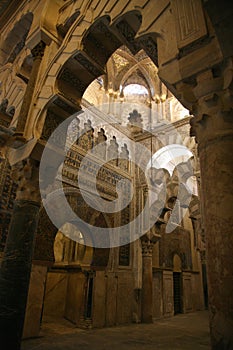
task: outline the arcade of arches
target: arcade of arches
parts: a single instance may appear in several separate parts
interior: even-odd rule
[[[214,350],[233,349],[233,191],[232,187],[233,111],[233,46],[232,3],[227,0],[131,0],[127,1],[107,0],[36,0],[6,1],[0,3],[0,157],[0,194],[0,342],[4,349],[21,349],[21,339],[38,336],[45,322],[60,322],[63,318],[81,328],[104,327],[130,323],[152,323],[161,318],[208,308],[210,317],[210,331],[211,345]]]

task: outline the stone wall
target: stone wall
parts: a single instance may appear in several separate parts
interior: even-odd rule
[[[104,272],[97,272],[95,279],[94,295],[93,308],[93,326],[95,327],[112,326],[120,324],[132,323],[133,319],[133,310],[134,292],[132,287],[133,285],[132,273],[130,270],[129,272],[109,273],[105,274]]]
[[[41,324],[42,313],[44,300],[44,296],[47,274],[47,266],[33,265],[32,267],[30,284],[27,302],[27,306],[25,318],[24,327],[23,337],[25,338],[38,336],[40,330]]]
[[[66,302],[67,289],[68,281],[68,275],[67,271],[52,271],[47,273],[47,277],[45,293],[44,302],[43,316],[45,321],[47,315],[48,316],[58,318],[58,319],[64,317]]]

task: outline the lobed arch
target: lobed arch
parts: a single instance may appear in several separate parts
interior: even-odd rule
[[[67,20],[72,19],[69,23],[69,29],[65,36],[64,41],[60,38],[55,24],[54,28],[50,28],[51,18],[48,14],[43,13],[43,20],[40,26],[41,34],[51,29],[50,38],[50,42],[59,43],[60,47],[52,56],[49,66],[42,73],[42,78],[36,89],[35,98],[35,102],[36,108],[33,109],[31,118],[34,122],[33,127],[29,126],[25,133],[27,138],[35,137],[38,119],[45,104],[57,93],[56,84],[58,76],[63,69],[64,65],[77,50],[83,51],[83,42],[82,37],[86,35],[103,13],[111,20],[107,20],[109,28],[114,31],[118,27],[117,38],[120,36],[135,53],[139,47],[144,49],[148,55],[156,63],[159,68],[160,77],[172,93],[177,97],[177,93],[171,79],[166,79],[166,73],[164,76],[164,67],[159,67],[170,61],[169,58],[178,58],[179,50],[177,43],[178,38],[176,28],[176,20],[171,20],[172,16],[176,19],[177,14],[170,2],[165,0],[155,5],[152,1],[130,1],[126,4],[110,3],[104,3],[96,2],[92,8],[90,2],[86,1],[79,6],[74,5],[73,1],[68,2],[65,5],[58,1],[55,6],[57,17],[54,17],[58,25],[63,23],[65,25]],[[59,12],[67,7],[69,14],[64,17],[64,21],[59,22]],[[163,15],[170,23],[169,27],[165,26],[160,20]],[[35,38],[30,38],[28,45],[36,44],[36,36],[32,32]],[[178,65],[175,73],[173,74],[177,77],[182,78],[179,73]],[[177,99],[183,99],[183,95],[179,95]],[[71,17],[74,12],[77,16],[77,18]],[[79,97],[76,97],[76,102],[79,102]],[[201,11],[201,18],[205,15]],[[37,3],[37,11],[40,6]],[[204,35],[205,28],[201,35]],[[149,15],[153,12],[153,16]],[[86,83],[86,87],[90,84]]]
[[[167,259],[167,266],[168,266],[173,269],[178,266],[174,266],[174,262],[177,263],[177,261],[174,261],[175,259],[180,261],[178,262],[181,263],[180,268],[180,269],[181,271],[177,271],[178,272],[185,270],[190,267],[190,263],[189,258],[185,252],[181,247],[178,248],[174,250],[171,249],[168,254]],[[174,269],[175,273],[176,271]],[[178,259],[177,258],[178,256]]]
[[[106,63],[111,55],[123,44],[130,48],[134,52],[138,52],[142,47],[146,52],[149,51],[149,56],[156,55],[153,59],[157,63],[157,50],[155,41],[158,35],[157,33],[151,33],[151,39],[153,36],[153,49],[150,41],[148,49],[145,43],[145,37],[148,41],[149,34],[143,35],[135,41],[134,38],[140,28],[141,20],[141,13],[137,10],[129,11],[118,17],[112,22],[109,14],[96,19],[91,26],[85,23],[86,27],[83,31],[83,38],[75,36],[70,38],[70,43],[60,56],[57,56],[57,71],[51,78],[49,70],[47,73],[49,75],[44,77],[44,85],[47,85],[46,81],[49,79],[50,101],[54,99],[55,94],[61,97],[78,109],[83,95],[85,91],[92,81],[106,72],[105,67]],[[44,106],[40,106],[43,98],[43,105],[45,102],[44,94],[43,88],[38,97],[38,107],[35,118],[35,123],[32,132],[38,135],[37,125],[41,131],[41,124],[43,124],[43,118],[41,115],[41,111]],[[68,46],[74,45],[74,41],[76,49],[71,52],[67,52]],[[131,31],[127,31],[129,27],[128,23],[135,22]],[[104,47],[101,41],[101,35],[105,35]],[[94,49],[92,41],[95,41]]]
[[[97,212],[92,208],[88,207],[80,194],[73,188],[69,187],[64,189],[64,193],[68,196],[68,201],[74,211],[81,215],[82,222],[78,223],[78,228],[83,235],[86,247],[84,256],[81,264],[84,268],[88,266],[94,269],[105,268],[107,265],[109,260],[110,248],[97,248],[92,246],[95,240],[89,228],[85,225],[85,221],[90,221],[90,225],[92,224],[101,227],[112,227],[112,223],[111,220],[106,213]],[[56,236],[59,230],[52,222],[47,213],[44,207],[41,207],[39,215],[39,220],[34,253],[33,260],[35,264],[53,265],[54,261],[54,244]],[[72,220],[67,223],[73,224]],[[64,224],[68,222],[65,219]],[[73,236],[67,237],[71,239]]]

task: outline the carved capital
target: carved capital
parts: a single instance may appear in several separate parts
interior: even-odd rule
[[[152,257],[153,247],[154,243],[148,239],[141,239],[142,252],[142,256],[147,257]]]
[[[40,41],[31,51],[33,58],[34,59],[39,58],[41,59],[43,57],[46,45],[43,41]]]
[[[193,112],[194,117],[191,118],[190,123],[191,127],[190,131],[190,135],[195,137],[199,145],[205,144],[214,140],[218,138],[228,137],[232,137],[233,129],[233,95],[231,90],[227,89],[214,93],[208,95],[204,97],[200,98],[194,107]]]
[[[14,180],[18,185],[16,196],[16,200],[24,200],[33,201],[39,203],[41,200],[39,188],[39,162],[29,158],[19,162],[12,166],[12,176]]]
[[[190,130],[190,135],[195,137],[198,144],[205,144],[212,141],[217,138],[223,138],[232,136],[233,128],[232,115],[233,117],[233,59],[231,58],[218,65],[218,66],[201,73],[196,76],[195,81],[194,80],[188,84],[183,83],[177,84],[177,89],[180,95],[180,98],[185,105],[190,109],[190,113],[194,116],[190,120],[191,129]]]
[[[152,256],[153,246],[158,240],[160,237],[160,236],[157,231],[155,226],[154,225],[146,234],[141,237],[142,255],[143,256]]]

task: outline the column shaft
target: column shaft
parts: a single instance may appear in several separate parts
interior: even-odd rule
[[[152,261],[152,249],[153,245],[152,243],[148,241],[149,242],[142,242],[142,296],[142,322],[147,323],[152,323],[153,321],[152,317],[153,299],[153,287],[152,280],[153,282]]]
[[[0,274],[0,340],[4,350],[11,350],[9,349],[19,350],[23,329],[30,278],[31,265],[34,247],[35,236],[37,229],[40,205],[41,202],[39,190],[39,162],[29,158],[16,164],[12,168],[12,176],[18,185],[12,216],[3,257]]]
[[[30,276],[32,255],[33,253],[34,239],[38,221],[39,205],[35,202],[20,200],[16,200],[14,207],[10,227],[8,235],[2,264],[0,272],[0,332],[1,346],[6,350],[14,349],[16,350],[20,349],[20,343],[22,335]]]
[[[197,83],[193,90],[197,100],[193,107],[194,118],[191,119],[191,135],[195,136],[198,144],[198,149],[200,161],[201,188],[202,214],[206,239],[206,255],[209,305],[210,319],[210,330],[212,350],[225,350],[233,349],[233,162],[232,158],[233,142],[233,92],[232,85],[233,77],[232,73],[233,63],[233,59],[231,58],[219,65],[219,70],[217,76],[212,69],[199,74],[197,78]]]
[[[208,293],[209,297],[210,327],[211,334],[212,349],[216,350],[233,349],[233,212],[233,162],[232,158],[233,142],[233,133],[232,136],[218,138],[210,142],[203,147],[200,145],[199,149],[201,172],[201,185],[203,201],[203,209],[206,239],[207,259]]]

